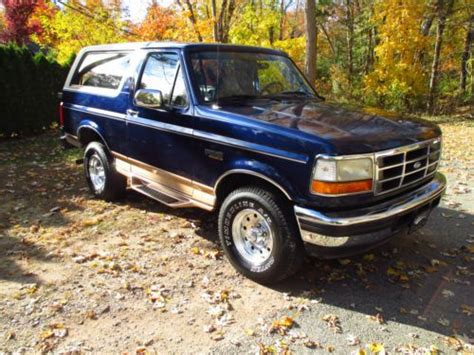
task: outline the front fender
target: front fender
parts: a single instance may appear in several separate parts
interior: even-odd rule
[[[226,167],[226,171],[216,180],[215,189],[216,190],[221,182],[227,177],[233,174],[248,174],[265,180],[281,190],[289,200],[294,200],[296,196],[296,192],[289,180],[276,169],[270,165],[259,161],[242,159],[234,161]]]

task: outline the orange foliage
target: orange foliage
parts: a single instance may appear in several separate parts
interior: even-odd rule
[[[133,28],[133,32],[142,40],[147,41],[154,41],[158,40],[169,39],[169,32],[176,28],[176,21],[177,15],[172,9],[164,7],[158,4],[156,0],[154,0],[147,9],[147,13],[145,19],[140,24]]]

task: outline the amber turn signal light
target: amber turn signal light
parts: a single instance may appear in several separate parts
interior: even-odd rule
[[[366,180],[355,181],[349,182],[328,182],[313,180],[311,186],[313,193],[329,195],[333,195],[353,193],[368,191],[372,191],[372,179],[368,179]]]

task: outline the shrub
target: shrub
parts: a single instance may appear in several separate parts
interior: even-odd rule
[[[68,70],[67,66],[62,66],[41,52],[34,54],[27,48],[11,44],[6,45],[0,45],[0,108],[0,136],[7,137],[15,135],[36,133],[48,128],[58,119],[57,104],[57,92],[61,90]]]

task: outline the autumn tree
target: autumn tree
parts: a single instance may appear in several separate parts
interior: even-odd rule
[[[261,45],[270,47],[274,45],[275,41],[279,36],[277,32],[280,25],[280,13],[277,2],[274,0],[263,0],[257,3],[250,1],[241,5],[238,19],[235,23],[230,32],[230,38],[233,43],[240,43],[250,45]]]
[[[59,43],[59,39],[52,25],[59,9],[50,1],[44,0],[37,0],[36,6],[34,11],[29,20],[29,23],[34,25],[38,27],[38,30],[30,36],[31,40],[39,44],[51,49],[56,47]]]
[[[138,36],[140,40],[155,41],[167,39],[169,31],[176,31],[175,20],[177,14],[172,9],[161,6],[156,0],[153,0],[147,9],[146,15],[143,21],[135,27],[133,29],[134,33]]]
[[[364,78],[364,94],[372,103],[380,105],[387,105],[398,108],[413,108],[419,104],[427,91],[429,74],[427,66],[421,58],[419,53],[429,53],[431,47],[430,38],[426,36],[420,31],[422,20],[429,9],[425,1],[411,1],[401,2],[397,0],[387,0],[382,2],[377,2],[374,6],[374,16],[372,20],[377,24],[378,43],[375,47],[375,60],[373,70]]]
[[[186,16],[190,23],[199,42],[203,42],[203,38],[198,24],[198,20],[195,7],[191,1],[192,0],[176,0],[176,3],[179,7],[182,13]]]
[[[5,43],[8,42],[13,42],[21,45],[24,44],[29,43],[29,36],[39,30],[37,24],[30,24],[29,19],[36,7],[36,0],[30,0],[21,1],[13,0],[1,0],[1,2],[4,7],[4,22],[5,20],[4,28],[0,34],[0,41]]]
[[[38,16],[40,23],[44,30],[42,35],[37,38],[39,44],[45,47],[52,48],[56,52],[58,61],[62,63],[66,62],[84,46],[97,44],[119,42],[129,40],[131,37],[137,39],[130,31],[126,29],[123,20],[119,18],[120,14],[113,10],[114,7],[109,6],[101,0],[88,0],[84,1],[76,0],[71,0],[63,3],[64,8],[59,11],[51,11],[55,14],[44,15],[44,12]]]
[[[4,13],[3,9],[0,8],[0,33],[4,33],[3,32],[5,29],[6,23],[5,25],[5,20]]]

